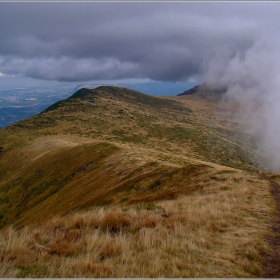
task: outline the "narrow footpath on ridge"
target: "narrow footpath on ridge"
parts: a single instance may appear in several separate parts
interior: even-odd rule
[[[263,270],[261,276],[263,278],[280,278],[280,185],[269,178],[265,175],[263,175],[263,178],[269,181],[271,185],[271,192],[277,204],[277,210],[275,214],[274,224],[272,227],[273,233],[272,235],[267,237],[267,241],[270,247],[270,251],[266,254],[264,256]]]

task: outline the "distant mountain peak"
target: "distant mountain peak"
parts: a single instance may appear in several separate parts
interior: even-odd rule
[[[177,95],[178,96],[190,95],[197,94],[202,97],[207,98],[213,99],[217,98],[226,93],[227,89],[227,86],[217,85],[210,84],[206,82],[203,83],[198,85]]]
[[[66,99],[57,102],[48,107],[41,112],[41,114],[63,107],[70,103],[76,102],[79,99],[86,101],[94,102],[95,98],[101,97],[105,97],[111,100],[116,100],[141,104],[144,106],[151,106],[157,108],[162,106],[163,107],[169,106],[171,101],[163,100],[150,95],[145,94],[137,91],[120,86],[115,86],[103,85],[95,88],[94,89],[82,88],[77,91],[72,95]]]

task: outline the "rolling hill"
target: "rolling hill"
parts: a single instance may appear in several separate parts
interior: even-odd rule
[[[68,98],[52,105],[37,115],[21,121],[0,130],[0,184],[0,224],[1,228],[0,275],[4,277],[257,277],[263,275],[264,255],[270,251],[266,236],[274,234],[270,227],[273,223],[276,205],[270,190],[270,181],[261,175],[263,171],[257,164],[256,140],[254,136],[245,132],[242,124],[231,118],[235,106],[217,98],[207,98],[207,90],[203,95],[192,94],[170,97],[154,97],[121,87],[101,86],[94,89],[82,88]]]

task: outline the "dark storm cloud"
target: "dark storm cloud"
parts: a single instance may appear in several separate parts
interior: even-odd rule
[[[279,3],[234,3],[230,2],[220,3],[195,2],[171,3],[164,2],[160,3],[131,2],[127,3],[100,2],[20,3],[13,3],[1,2],[0,7],[0,72],[8,74],[20,74],[40,79],[66,81],[82,81],[96,79],[147,78],[154,80],[177,81],[187,80],[193,77],[199,77],[207,67],[212,59],[220,52],[229,57],[233,57],[238,53],[244,53],[250,48],[263,30],[274,28],[271,23],[271,19],[279,23],[277,10]]]

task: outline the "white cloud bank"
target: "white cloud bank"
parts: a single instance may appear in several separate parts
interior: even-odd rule
[[[204,79],[211,83],[227,85],[228,87],[227,96],[235,101],[239,102],[241,106],[235,116],[235,118],[242,119],[246,119],[247,125],[247,130],[257,136],[257,143],[259,152],[263,158],[259,163],[264,167],[271,171],[280,172],[280,59],[280,40],[276,34],[261,35],[250,48],[243,53],[237,53],[232,57],[225,55],[217,56],[208,61],[205,65],[205,72]]]

